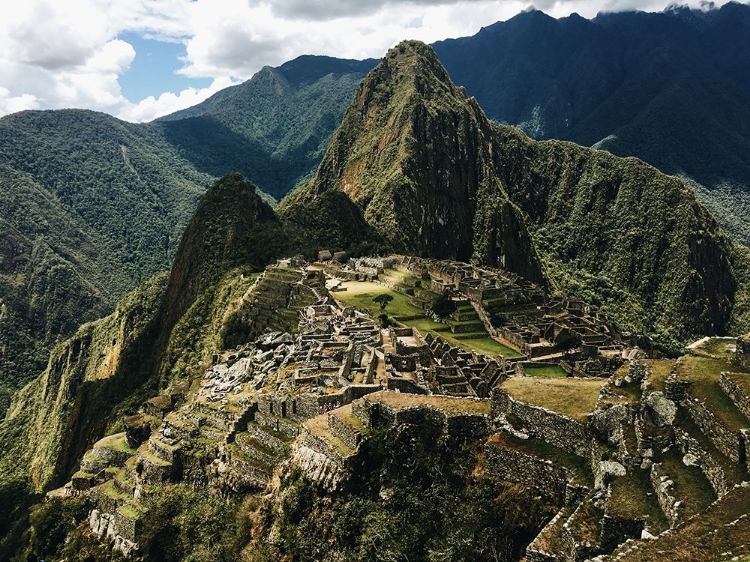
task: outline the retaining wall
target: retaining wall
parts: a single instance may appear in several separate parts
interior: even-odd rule
[[[568,417],[537,406],[533,406],[513,399],[508,393],[500,389],[494,389],[492,395],[492,417],[510,414],[517,416],[538,437],[548,443],[566,451],[584,458],[590,458],[590,450],[591,434],[584,425]]]

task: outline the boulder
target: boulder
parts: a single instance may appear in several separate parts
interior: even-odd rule
[[[661,391],[657,391],[649,394],[646,399],[645,402],[654,424],[660,427],[672,426],[676,415],[677,409],[676,403],[669,399]]]

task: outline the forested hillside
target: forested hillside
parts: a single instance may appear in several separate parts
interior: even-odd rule
[[[750,110],[750,6],[732,2],[719,9],[699,10],[673,6],[661,13],[625,12],[602,14],[589,21],[575,14],[556,20],[539,11],[527,11],[507,21],[485,27],[476,36],[438,42],[433,47],[454,81],[474,97],[492,120],[519,126],[533,138],[570,140],[585,146],[596,146],[622,156],[637,156],[667,173],[685,175],[699,184],[693,187],[728,232],[739,242],[750,243],[750,231],[746,220],[750,202]]]
[[[80,324],[108,314],[119,297],[159,271],[168,269],[183,231],[205,189],[216,177],[234,170],[243,172],[263,189],[280,197],[314,170],[359,81],[374,62],[344,61],[322,57],[302,57],[275,69],[267,67],[243,85],[225,90],[200,105],[155,123],[130,124],[104,114],[80,110],[24,112],[0,118],[0,223],[4,233],[0,248],[0,419],[7,407],[11,392],[44,370],[52,344],[74,332]]]

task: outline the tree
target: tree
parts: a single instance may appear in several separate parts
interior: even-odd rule
[[[373,298],[373,301],[379,304],[381,312],[384,311],[388,304],[394,300],[394,298],[392,295],[385,293],[380,294]]]
[[[452,294],[449,292],[444,292],[433,300],[431,307],[432,312],[441,318],[445,318],[451,314],[456,310],[456,303],[452,298]]]

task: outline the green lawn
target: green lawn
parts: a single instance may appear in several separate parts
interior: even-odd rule
[[[685,519],[705,509],[716,499],[716,494],[700,468],[692,466],[685,466],[682,461],[682,454],[673,448],[662,460],[660,474],[667,474],[674,483],[674,494],[676,498],[683,501]]]
[[[716,338],[712,338],[696,348],[696,351],[703,352],[728,360],[733,359],[734,353],[730,351],[726,348],[735,346],[736,340],[734,339]]]
[[[567,416],[580,422],[585,423],[588,414],[594,409],[601,389],[605,381],[598,379],[550,378],[512,377],[501,384],[500,388],[506,391],[514,398],[523,402],[543,407]]]
[[[378,304],[372,300],[379,294],[390,294],[394,300],[389,303],[385,309],[385,313],[392,317],[405,317],[418,315],[422,317],[412,320],[398,321],[403,325],[417,328],[424,336],[429,332],[435,336],[439,336],[451,345],[470,350],[475,350],[479,353],[493,356],[500,353],[506,358],[522,357],[519,353],[512,349],[499,343],[486,334],[482,337],[466,339],[458,339],[449,331],[439,331],[448,327],[444,324],[437,323],[423,315],[423,310],[409,303],[407,296],[392,290],[385,286],[378,283],[350,281],[342,284],[346,290],[333,293],[334,298],[342,304],[368,310],[373,317],[377,317],[381,312]]]
[[[725,426],[732,430],[737,430],[750,427],[750,423],[729,398],[721,389],[719,385],[719,376],[722,371],[732,371],[737,369],[737,365],[728,361],[688,355],[684,357],[678,365],[677,372],[678,379],[688,380],[692,382],[691,392],[697,397],[703,399],[708,407]]]
[[[524,371],[526,375],[533,377],[551,377],[556,378],[563,377],[567,377],[567,373],[559,365],[549,366],[528,366],[524,365]]]
[[[377,317],[381,312],[379,305],[372,299],[381,294],[389,294],[394,298],[386,307],[384,312],[391,317],[421,315],[425,311],[409,303],[407,296],[392,290],[381,283],[350,281],[342,284],[346,291],[338,291],[333,293],[335,299],[346,305],[368,310],[373,317]]]
[[[653,389],[662,392],[665,390],[665,382],[676,362],[675,360],[667,359],[656,359],[652,360],[644,360],[642,361],[651,372],[649,379]]]

